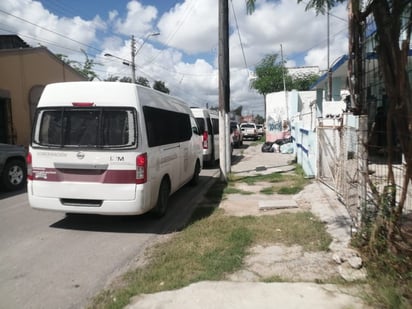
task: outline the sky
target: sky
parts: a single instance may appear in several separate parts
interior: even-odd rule
[[[131,37],[134,36],[136,44],[136,76],[147,78],[151,85],[157,80],[163,81],[172,95],[182,98],[190,106],[207,107],[218,107],[218,0],[40,0],[0,0],[0,34],[17,34],[31,46],[45,46],[53,53],[66,55],[69,59],[83,63],[88,58],[95,62],[94,70],[102,81],[110,76],[131,77],[131,67],[123,64],[121,58],[131,62]],[[263,96],[249,86],[256,66],[267,55],[277,53],[280,61],[282,54],[287,67],[316,66],[324,70],[348,50],[347,8],[345,2],[331,10],[329,21],[329,41],[327,34],[327,16],[317,15],[313,10],[305,11],[306,0],[297,5],[297,0],[257,0],[255,11],[252,15],[246,14],[246,0],[228,0],[229,12],[230,110],[242,106],[244,114],[263,115]],[[106,57],[107,52],[117,57]]]

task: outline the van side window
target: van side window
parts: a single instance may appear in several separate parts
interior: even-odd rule
[[[185,141],[190,139],[192,135],[192,128],[189,114],[182,113],[155,108],[144,105],[143,110],[145,121],[149,147],[151,147]]]

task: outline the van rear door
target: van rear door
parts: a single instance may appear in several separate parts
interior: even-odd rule
[[[136,111],[131,108],[98,107],[81,105],[70,107],[39,108],[36,118],[36,123],[33,131],[31,160],[32,164],[31,182],[33,195],[66,199],[113,200],[130,200],[135,198],[136,174],[137,123]]]

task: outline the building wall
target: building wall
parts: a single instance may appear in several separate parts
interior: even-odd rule
[[[32,122],[32,113],[30,109],[30,101],[36,104],[39,96],[43,87],[50,83],[69,81],[81,81],[86,79],[83,76],[67,65],[50,52],[43,46],[38,48],[31,48],[4,50],[0,50],[0,94],[8,93],[11,104],[13,135],[10,142],[27,146],[30,140],[30,134]],[[33,87],[37,87],[37,94],[32,91]],[[32,92],[32,96],[31,100],[29,99]]]

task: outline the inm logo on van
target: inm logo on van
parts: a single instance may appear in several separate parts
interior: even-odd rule
[[[85,155],[85,153],[83,152],[78,152],[76,155],[76,157],[80,160],[84,159]]]
[[[124,156],[119,156],[114,155],[110,156],[110,161],[113,162],[124,162],[125,160]]]

